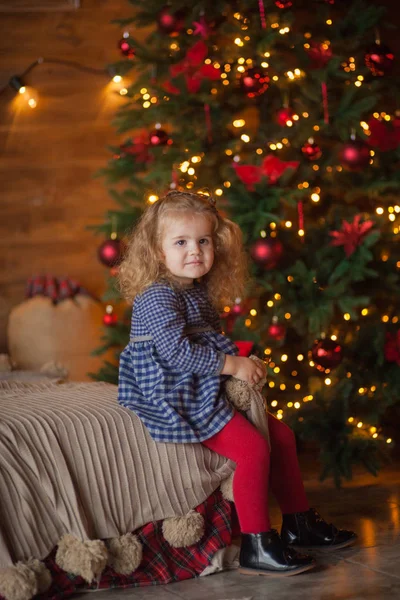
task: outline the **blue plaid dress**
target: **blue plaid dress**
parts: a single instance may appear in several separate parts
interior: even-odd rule
[[[225,354],[236,355],[237,348],[231,340],[220,333],[219,316],[209,300],[205,287],[195,281],[194,287],[177,290],[164,283],[154,283],[134,300],[131,329],[131,341],[120,355],[118,400],[121,405],[134,411],[145,425],[154,439],[160,442],[189,443],[202,441],[211,437],[222,429],[233,416],[233,409],[225,397],[223,383],[227,376],[219,375],[224,365]]]

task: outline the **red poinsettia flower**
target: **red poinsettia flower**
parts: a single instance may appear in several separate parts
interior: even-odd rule
[[[371,133],[367,140],[370,146],[384,152],[396,149],[400,144],[400,119],[395,119],[389,123],[380,120],[373,117],[368,122],[368,126]]]
[[[189,49],[184,59],[178,63],[170,67],[170,75],[174,78],[184,73],[188,91],[191,93],[197,93],[200,88],[202,80],[207,79],[214,81],[220,79],[221,70],[210,64],[204,64],[204,61],[208,54],[208,49],[206,45],[203,41],[198,41],[193,47]],[[179,93],[179,89],[174,86],[171,82],[167,82],[164,87],[168,91],[172,93]]]
[[[282,161],[273,154],[269,154],[264,159],[261,166],[249,165],[241,165],[233,164],[237,175],[250,191],[254,190],[254,185],[259,182],[260,182],[263,177],[267,178],[269,184],[275,184],[278,180],[288,168],[297,169],[299,165],[299,161]]]
[[[334,238],[331,243],[332,246],[339,246],[343,245],[347,257],[351,256],[351,255],[361,243],[370,230],[373,226],[375,222],[368,220],[360,224],[360,222],[362,215],[358,214],[354,218],[352,223],[345,221],[342,222],[342,227],[341,231],[333,231],[329,234]]]
[[[385,359],[389,362],[395,362],[400,366],[400,330],[398,330],[397,333],[386,333],[386,340],[384,348],[384,353]]]

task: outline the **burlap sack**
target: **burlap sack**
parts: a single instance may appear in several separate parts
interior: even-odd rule
[[[102,304],[85,295],[79,294],[72,299],[66,299],[54,305],[49,297],[41,296],[36,296],[25,301],[12,310],[9,317],[8,330],[8,346],[10,358],[18,369],[38,371],[47,363],[54,361],[64,366],[69,372],[69,381],[80,381],[89,380],[88,372],[96,372],[103,362],[105,356],[97,357],[90,357],[91,351],[100,345],[103,311]]]

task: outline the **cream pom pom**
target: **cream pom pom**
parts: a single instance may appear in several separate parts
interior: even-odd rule
[[[204,536],[204,520],[202,515],[194,510],[190,510],[184,517],[175,517],[164,519],[162,529],[164,537],[169,544],[174,547],[181,547],[190,546],[198,542]]]
[[[42,562],[37,559],[32,558],[25,562],[18,562],[14,565],[0,570],[0,595],[4,596],[7,600],[29,600],[37,594],[46,592],[49,588],[51,584],[51,575],[49,571]]]
[[[221,482],[220,487],[223,498],[229,501],[234,502],[233,491],[233,482],[234,472],[230,474],[230,476],[225,479]]]
[[[143,548],[139,538],[131,533],[129,533],[122,536],[107,540],[106,543],[108,550],[108,560],[107,564],[116,572],[120,574],[126,575],[130,574],[138,568],[142,560],[143,552]]]
[[[241,411],[245,411],[249,410],[251,405],[252,392],[253,388],[260,392],[266,383],[266,377],[262,378],[258,383],[252,386],[246,382],[233,377],[230,377],[225,384],[225,389],[230,403],[236,408]],[[265,370],[265,364],[263,360],[252,354],[249,358],[259,364]]]
[[[52,580],[51,574],[49,570],[44,563],[39,560],[34,558],[30,558],[26,564],[35,574],[37,583],[37,593],[40,594],[45,593],[50,588]]]
[[[107,563],[108,556],[106,547],[103,541],[99,540],[87,540],[83,541],[67,533],[60,539],[56,555],[56,562],[63,570],[73,574],[78,575],[90,583],[94,580],[98,580]]]

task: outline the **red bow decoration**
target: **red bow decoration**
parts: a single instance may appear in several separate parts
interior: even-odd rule
[[[203,41],[198,41],[193,47],[188,50],[184,59],[180,62],[170,67],[170,73],[173,79],[183,73],[185,76],[187,88],[190,93],[197,93],[200,88],[202,80],[207,79],[214,81],[220,79],[221,70],[210,64],[204,64],[204,61],[208,54],[208,49],[206,45]],[[165,87],[169,93],[179,94],[179,89],[173,86],[170,82],[166,82]]]
[[[368,126],[371,133],[367,140],[369,145],[383,152],[387,151],[394,150],[400,145],[400,119],[395,119],[388,123],[372,117],[368,122]]]
[[[400,366],[400,330],[398,330],[397,333],[386,333],[386,340],[384,348],[384,353],[385,359],[389,362],[395,362]]]
[[[153,155],[149,151],[149,136],[148,132],[142,132],[133,138],[131,143],[128,142],[120,147],[121,152],[120,156],[126,155],[130,155],[134,157],[136,162],[145,164],[150,162],[154,159]]]
[[[239,351],[238,356],[243,356],[248,357],[253,349],[254,343],[250,341],[236,341],[234,342],[237,347]]]
[[[261,166],[249,165],[237,165],[235,162],[234,166],[237,175],[251,192],[253,190],[256,183],[260,182],[263,177],[267,177],[269,184],[275,184],[287,169],[297,169],[300,163],[299,161],[282,161],[273,154],[269,154],[264,159]]]
[[[362,214],[358,214],[354,218],[352,223],[345,221],[342,222],[342,227],[341,231],[333,231],[329,234],[334,238],[331,242],[331,246],[339,246],[343,245],[347,257],[351,256],[351,255],[361,243],[370,230],[374,225],[373,220],[368,220],[360,224]]]

